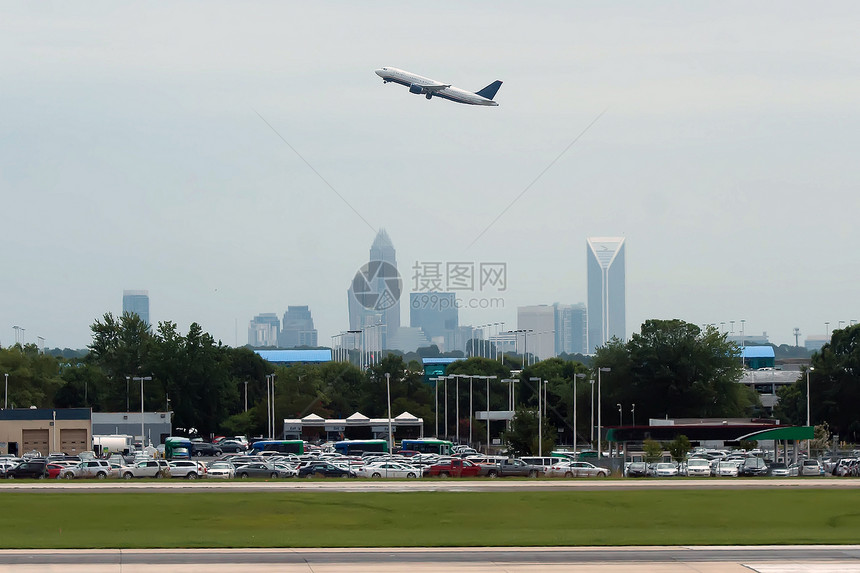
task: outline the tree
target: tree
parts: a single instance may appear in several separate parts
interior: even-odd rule
[[[691,445],[689,439],[684,435],[680,435],[666,445],[668,450],[673,460],[679,463],[683,462],[686,458],[687,453],[691,450]]]
[[[648,438],[643,441],[643,448],[646,462],[650,464],[658,461],[662,458],[663,452],[663,447],[661,443],[655,440]]]
[[[727,340],[727,336],[710,327],[703,331],[696,325],[675,319],[671,320],[648,320],[641,326],[641,330],[626,343],[614,340],[597,350],[595,367],[610,367],[612,371],[602,377],[602,395],[607,402],[634,403],[644,419],[670,417],[714,417],[751,415],[755,406],[760,404],[754,391],[739,383],[742,371],[738,347]]]
[[[860,324],[841,329],[834,330],[830,342],[824,345],[819,352],[814,354],[811,363],[813,370],[810,374],[810,397],[811,421],[814,425],[827,421],[830,430],[845,440],[857,441],[860,434],[860,418],[856,415],[857,405],[860,401]],[[802,397],[806,397],[806,376],[802,376],[795,384]],[[804,413],[802,419],[805,424],[805,403],[803,403]]]
[[[509,430],[502,433],[502,438],[509,452],[517,456],[532,455],[537,455],[539,451],[549,453],[554,449],[556,437],[555,430],[549,423],[547,419],[543,417],[542,430],[542,450],[538,448],[539,441],[538,430],[538,419],[536,410],[521,408],[516,411]]]

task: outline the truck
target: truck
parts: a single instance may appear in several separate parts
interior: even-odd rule
[[[106,458],[113,454],[129,455],[134,450],[133,437],[129,435],[113,434],[115,435],[93,435],[93,451],[98,455]]]
[[[477,477],[482,467],[465,460],[454,458],[425,468],[423,476],[427,477],[436,476],[443,478],[452,477]]]
[[[513,458],[506,459],[494,464],[481,464],[478,475],[492,478],[501,477],[530,477],[534,478],[544,474],[543,467],[529,464],[520,459]]]

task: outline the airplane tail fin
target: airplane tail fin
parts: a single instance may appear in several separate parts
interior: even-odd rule
[[[498,91],[503,81],[497,80],[477,92],[476,91],[476,95],[492,100]]]

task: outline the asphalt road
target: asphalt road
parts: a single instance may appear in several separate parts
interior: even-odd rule
[[[860,571],[860,545],[848,546],[691,547],[588,548],[550,548],[350,549],[148,550],[0,551],[0,571],[26,571],[49,570],[101,572],[170,571],[228,571],[240,567],[244,572],[281,571],[291,572],[368,571],[468,571],[473,572],[524,571],[759,571],[763,573],[839,571],[845,573]]]
[[[768,479],[764,478],[632,479],[527,479],[468,480],[427,478],[415,480],[387,480],[341,479],[313,480],[288,479],[265,481],[205,480],[189,481],[180,479],[127,481],[122,480],[92,481],[80,481],[51,480],[34,482],[0,481],[0,491],[22,491],[45,492],[68,491],[163,491],[167,492],[200,491],[329,491],[352,492],[382,491],[399,492],[422,491],[568,491],[692,489],[852,489],[860,487],[860,478],[786,478]]]

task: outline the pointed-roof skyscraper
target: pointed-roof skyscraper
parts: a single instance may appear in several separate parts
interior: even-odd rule
[[[395,336],[400,327],[400,297],[402,289],[402,282],[397,271],[396,252],[390,237],[384,229],[380,228],[370,248],[369,261],[355,276],[348,290],[348,301],[350,330],[360,330],[371,327],[373,337],[385,345],[388,338]]]
[[[588,346],[590,354],[614,337],[625,340],[626,332],[625,322],[626,318],[625,237],[592,237],[587,239],[587,258]]]

